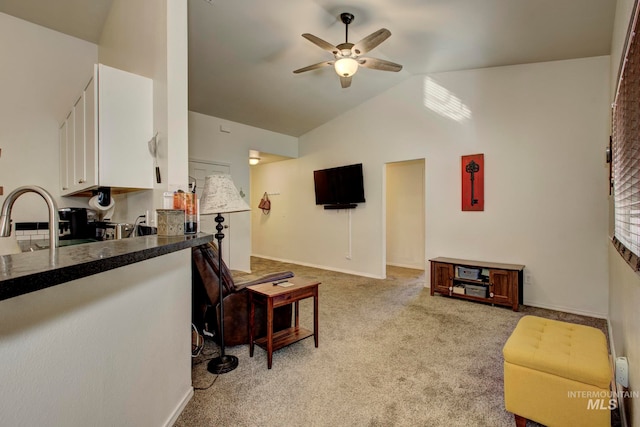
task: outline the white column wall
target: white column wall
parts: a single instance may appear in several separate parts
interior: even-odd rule
[[[124,0],[114,0],[100,40],[99,49],[99,58],[102,63],[151,78],[154,82],[154,127],[158,135],[158,162],[161,169],[162,182],[154,184],[154,191],[142,191],[118,197],[113,220],[133,222],[137,216],[162,207],[162,192],[186,188],[188,180],[188,88],[187,65],[188,61],[187,2],[180,0],[169,0],[161,2],[150,0],[132,2]]]

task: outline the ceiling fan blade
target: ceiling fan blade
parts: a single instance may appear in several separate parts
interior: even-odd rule
[[[383,28],[366,37],[358,42],[353,46],[351,50],[353,54],[357,55],[361,55],[373,49],[389,37],[391,36],[391,32],[384,28]]]
[[[340,76],[340,80],[342,88],[346,88],[350,87],[352,79],[352,77],[351,76],[347,77]]]
[[[397,72],[402,70],[402,65],[388,61],[380,59],[374,58],[357,58],[360,65],[366,68],[386,71],[390,71]]]
[[[333,45],[332,45],[324,40],[317,37],[313,35],[308,33],[303,33],[302,36],[316,45],[325,50],[330,52],[335,55],[340,51]]]
[[[321,68],[325,66],[332,65],[334,64],[334,61],[325,61],[318,63],[301,68],[293,71],[293,73],[297,73],[296,74]]]

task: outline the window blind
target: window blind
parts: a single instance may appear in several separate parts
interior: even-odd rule
[[[612,125],[613,174],[614,184],[614,243],[617,249],[632,267],[636,270],[640,269],[639,259],[640,249],[640,35],[636,37],[637,27],[637,9],[634,16],[627,39],[626,52],[622,63],[616,95],[613,106]]]

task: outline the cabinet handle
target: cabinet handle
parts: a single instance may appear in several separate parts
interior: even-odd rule
[[[82,179],[81,179],[77,182],[80,184],[87,182],[85,181],[87,180]]]
[[[490,294],[491,299],[492,298],[494,297],[494,293],[492,291]]]
[[[67,187],[62,187],[62,190],[66,190],[69,188]]]

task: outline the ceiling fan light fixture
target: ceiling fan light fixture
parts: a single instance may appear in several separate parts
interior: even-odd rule
[[[340,18],[345,25],[345,42],[339,44],[335,46],[332,44],[309,33],[302,34],[302,37],[324,50],[330,52],[333,56],[334,60],[325,61],[310,65],[293,71],[294,75],[332,65],[340,78],[340,84],[343,89],[350,87],[352,81],[351,77],[356,73],[360,66],[370,69],[377,70],[398,72],[402,69],[402,65],[381,59],[362,57],[360,55],[367,53],[391,36],[391,32],[387,28],[382,28],[372,33],[354,44],[348,41],[348,27],[354,18],[353,14],[344,12],[340,14]]]
[[[351,58],[340,58],[334,63],[335,70],[338,75],[342,77],[351,77],[357,72],[359,64],[355,59]]]

